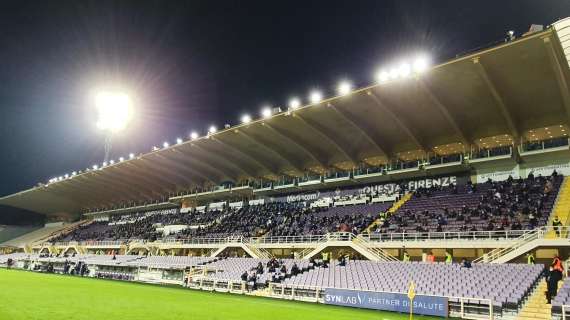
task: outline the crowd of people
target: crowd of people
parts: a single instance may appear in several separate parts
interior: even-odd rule
[[[490,179],[482,185],[478,185],[468,182],[462,189],[456,186],[423,188],[416,191],[413,198],[395,214],[385,219],[376,231],[382,233],[464,231],[496,231],[533,229],[545,223],[555,198],[557,189],[562,180],[555,172],[549,177],[534,176],[531,172],[526,179],[521,178],[517,179],[510,177],[504,181],[494,181]],[[462,199],[473,204],[459,203],[453,199],[458,194],[464,195]]]

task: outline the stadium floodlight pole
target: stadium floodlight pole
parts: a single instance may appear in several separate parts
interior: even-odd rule
[[[116,133],[124,129],[128,124],[131,118],[132,110],[131,111],[132,103],[130,98],[126,93],[113,91],[99,91],[95,97],[95,105],[98,117],[97,123],[97,127],[105,132],[105,150],[104,163],[108,163],[109,161],[113,137]]]
[[[104,148],[105,148],[104,162],[108,162],[110,157],[110,153],[112,148],[112,133],[108,131],[105,137],[105,144]]]

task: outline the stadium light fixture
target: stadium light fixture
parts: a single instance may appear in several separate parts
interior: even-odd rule
[[[382,83],[383,83],[389,80],[390,79],[390,75],[387,71],[383,70],[382,70],[377,73],[376,78],[377,82]]]
[[[314,90],[310,93],[309,98],[310,102],[314,104],[319,103],[322,99],[322,94],[320,91]]]
[[[197,132],[193,131],[192,131],[190,135],[190,138],[193,140],[197,139],[198,137],[199,136]]]
[[[132,153],[129,154],[129,159],[133,159],[134,158],[134,154]]]
[[[241,119],[242,123],[246,124],[251,122],[252,120],[250,115],[246,114],[241,117]]]
[[[110,165],[112,165],[116,162],[113,160],[111,160],[109,161]]]
[[[92,168],[93,170],[97,170],[98,169],[98,165],[93,165]]]
[[[106,161],[102,163],[103,168],[104,167],[107,166],[107,162]]]
[[[123,162],[124,161],[124,157],[119,157],[119,162]]]
[[[422,55],[423,56],[419,56],[414,59],[412,66],[414,72],[419,73],[425,72],[429,67],[429,61],[427,57]]]
[[[389,72],[389,78],[392,79],[397,79],[399,77],[400,73],[398,68],[392,68]]]
[[[301,106],[301,103],[300,99],[295,97],[296,98],[292,98],[289,102],[289,106],[293,111]]]
[[[168,142],[165,141],[163,144],[163,148],[168,148],[170,146]]]
[[[131,118],[132,112],[132,103],[130,98],[126,93],[109,91],[99,91],[95,97],[95,105],[97,113],[97,126],[99,129],[111,132],[115,132],[123,130],[128,124]]]
[[[265,106],[267,107],[262,108],[261,113],[262,117],[266,119],[270,117],[271,117],[272,113],[271,107]]]
[[[157,151],[158,149],[158,147],[157,146],[153,146],[152,149],[152,151]]]
[[[71,174],[71,176],[73,176],[77,175],[77,172],[75,171],[74,170]]]
[[[61,175],[59,178],[58,176],[58,181],[64,180],[63,179],[63,178]]]
[[[177,144],[181,144],[183,142],[182,138],[177,138],[176,141]]]
[[[213,125],[211,126],[210,127],[208,131],[210,134],[213,134],[217,132],[217,127]]]
[[[399,76],[403,78],[408,77],[411,73],[411,68],[409,64],[405,62],[403,62],[399,67]]]
[[[352,90],[352,84],[349,82],[345,80],[344,80],[340,82],[337,89],[339,95],[345,95],[349,94]]]
[[[65,174],[64,177],[65,179],[69,178],[69,174]]]

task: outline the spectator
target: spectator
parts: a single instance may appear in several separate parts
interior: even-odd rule
[[[561,233],[561,228],[562,224],[558,216],[555,216],[553,219],[552,225],[554,228],[555,233],[557,237],[560,237]]]
[[[445,255],[446,256],[445,261],[446,264],[450,264],[453,263],[453,258],[450,252],[446,250]]]
[[[404,251],[403,256],[403,262],[408,262],[410,261],[410,257],[407,251]]]
[[[530,251],[527,255],[527,264],[532,265],[536,264],[535,263],[535,258],[534,256]]]

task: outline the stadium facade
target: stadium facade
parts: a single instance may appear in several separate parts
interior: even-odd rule
[[[44,227],[0,244],[0,263],[31,270],[85,273],[95,277],[177,284],[195,288],[390,310],[385,293],[405,307],[410,279],[418,285],[418,312],[443,316],[544,319],[541,315],[565,316],[570,283],[565,283],[553,305],[532,301],[542,294],[541,266],[503,263],[526,262],[530,253],[539,262],[550,262],[554,256],[568,257],[570,245],[570,150],[568,132],[570,125],[570,20],[565,19],[497,46],[465,55],[404,78],[394,79],[299,107],[273,110],[273,115],[100,167],[83,170],[0,199],[0,204],[45,214],[52,221]],[[425,263],[432,255],[436,260],[473,261],[473,269],[489,276],[468,275],[459,265]],[[450,280],[443,286],[430,286],[428,278],[455,275],[465,281]],[[249,286],[248,272],[260,266],[265,268]],[[361,295],[376,303],[362,304]],[[273,258],[285,259],[273,266]]]

